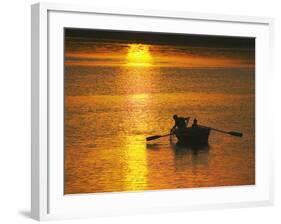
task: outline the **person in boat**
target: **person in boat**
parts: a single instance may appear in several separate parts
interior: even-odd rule
[[[186,129],[189,121],[190,117],[185,118],[183,117],[179,117],[176,115],[174,115],[173,118],[175,122],[175,123],[170,132],[170,133],[174,133],[174,132],[176,129],[181,130]]]
[[[197,128],[198,126],[196,117],[193,121],[192,128]]]

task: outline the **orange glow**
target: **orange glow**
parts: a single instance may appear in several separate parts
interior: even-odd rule
[[[127,55],[127,65],[132,66],[151,66],[152,64],[152,58],[149,47],[148,45],[140,44],[130,44],[129,47]]]
[[[224,55],[222,53],[218,54],[213,50],[201,48],[198,48],[198,53],[194,54],[194,49],[191,47],[184,48],[184,50],[177,47],[131,43],[131,44],[122,45],[112,44],[113,47],[119,46],[119,49],[115,51],[110,51],[104,47],[99,46],[91,51],[65,51],[65,65],[72,66],[119,66],[142,67],[175,67],[198,68],[220,68],[227,67],[254,68],[254,64],[251,58],[239,57],[232,56],[229,52]]]

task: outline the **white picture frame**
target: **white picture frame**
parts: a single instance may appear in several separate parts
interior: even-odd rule
[[[204,14],[200,13],[139,10],[115,9],[97,9],[96,7],[43,3],[32,5],[32,145],[31,152],[32,156],[31,173],[32,180],[31,187],[31,214],[34,219],[41,220],[103,216],[172,211],[183,211],[195,209],[205,209],[273,205],[273,155],[272,136],[267,130],[271,129],[271,123],[270,109],[267,105],[273,72],[272,71],[273,27],[273,18]],[[93,28],[120,30],[151,31],[164,32],[221,35],[256,37],[256,43],[256,184],[252,186],[216,187],[197,189],[166,190],[141,192],[68,195],[63,194],[63,100],[63,31],[64,27]]]

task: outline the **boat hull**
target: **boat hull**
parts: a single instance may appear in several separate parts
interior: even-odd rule
[[[175,134],[178,140],[177,144],[188,146],[203,146],[208,145],[208,141],[211,129],[206,127],[203,127],[197,126],[195,127],[191,127],[183,129],[177,129],[175,132]]]

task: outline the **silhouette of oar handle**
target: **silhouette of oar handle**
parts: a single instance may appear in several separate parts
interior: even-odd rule
[[[202,127],[210,128],[210,129],[218,132],[227,134],[238,137],[242,137],[243,135],[243,134],[239,132],[231,131],[230,132],[214,128],[203,126]]]
[[[160,135],[156,135],[147,137],[146,140],[147,141],[155,140],[156,139],[160,139],[158,138],[169,136],[175,134],[173,133],[169,133],[171,134]]]

